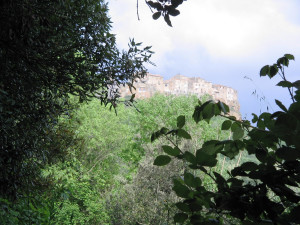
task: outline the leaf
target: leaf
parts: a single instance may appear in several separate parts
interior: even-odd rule
[[[221,111],[218,105],[219,104],[213,104],[213,111],[215,116],[216,116],[221,114]]]
[[[168,11],[171,16],[178,16],[180,13],[180,11],[174,8],[172,8]]]
[[[300,152],[296,149],[284,146],[284,147],[279,148],[275,153],[276,157],[277,155],[278,157],[288,161],[297,160],[300,156]]]
[[[243,180],[240,180],[236,178],[230,178],[226,181],[229,183],[231,183],[231,187],[239,187],[243,184]]]
[[[258,116],[256,114],[252,113],[253,116],[252,123],[256,123],[258,120]]]
[[[231,142],[225,143],[224,151],[222,152],[221,153],[226,156],[230,158],[231,159],[232,159],[238,154],[240,149],[239,149],[237,144],[233,141],[229,141]]]
[[[206,106],[212,102],[212,100],[208,100],[210,101],[207,101],[201,105],[196,106],[193,114],[193,118],[196,123],[197,123],[203,119],[203,111]],[[199,103],[200,105],[200,102]]]
[[[300,90],[300,80],[298,80],[292,83],[293,88],[294,87],[299,90]],[[297,90],[296,93],[297,95]],[[296,95],[295,98],[296,100]],[[298,93],[299,95],[299,92]]]
[[[178,209],[184,212],[190,212],[191,211],[188,205],[184,203],[180,202],[179,202],[175,204]]]
[[[257,123],[257,127],[260,129],[265,129],[265,125],[263,120],[261,119],[259,119]]]
[[[186,160],[187,161],[193,164],[197,163],[196,162],[196,157],[191,153],[187,151],[186,150],[183,156]]]
[[[237,140],[243,138],[244,134],[244,130],[243,129],[239,127],[240,128],[238,128],[234,131],[232,136],[233,138],[233,140]]]
[[[295,57],[291,54],[286,54],[283,56],[290,60],[295,60]]]
[[[241,167],[236,167],[232,170],[230,171],[232,172],[230,172],[233,177],[235,177],[243,174],[242,173]]]
[[[169,14],[166,14],[164,17],[165,22],[171,27],[172,27],[172,24],[170,20]]]
[[[174,191],[175,191],[176,195],[183,198],[189,198],[189,196],[190,192],[191,192],[189,188],[182,184],[178,182],[177,182],[173,185],[175,186],[171,189]]]
[[[300,115],[300,102],[295,102],[291,104],[289,108],[289,112],[295,115],[298,115],[296,114]]]
[[[289,63],[289,62],[288,58],[284,57],[282,57],[277,60],[277,64],[278,66],[283,65],[288,67]]]
[[[224,103],[220,101],[217,103],[217,104],[219,108],[222,112],[226,114],[230,111],[228,105],[227,105]]]
[[[159,131],[155,132],[151,135],[151,142],[153,142],[161,136],[161,132]]]
[[[253,162],[247,162],[243,163],[240,167],[243,171],[252,171],[257,169],[258,167],[258,165]]]
[[[199,177],[195,177],[194,182],[195,186],[197,187],[201,187],[202,183],[202,181]]]
[[[163,145],[165,146],[162,146],[164,152],[168,154],[168,155],[175,156],[179,155],[180,154],[180,150],[176,147],[174,149],[170,146]]]
[[[209,155],[213,155],[221,151],[219,150],[222,150],[223,146],[223,144],[220,144],[220,142],[213,140],[211,141],[206,141],[203,145],[201,149],[201,151]]]
[[[276,86],[286,87],[290,88],[293,87],[293,83],[292,83],[288,81],[280,81]]]
[[[193,176],[191,173],[185,172],[184,175],[184,183],[190,187],[196,187],[195,182],[194,174]]]
[[[224,130],[229,130],[231,126],[232,122],[229,120],[227,120],[223,122],[222,125],[221,129]]]
[[[196,155],[197,163],[202,166],[214,167],[217,163],[217,161],[215,157],[211,155],[209,155],[205,153],[200,149],[201,150],[197,150]]]
[[[165,155],[161,155],[159,156],[154,160],[154,164],[153,165],[159,166],[163,166],[168,164],[171,160],[171,158],[169,156]]]
[[[156,133],[153,133],[151,136],[151,142],[154,142],[156,139]]]
[[[286,107],[281,103],[283,102],[278,101],[280,100],[275,99],[276,104],[284,111],[287,112],[288,111]]]
[[[177,223],[184,223],[184,221],[188,219],[188,215],[184,213],[179,213],[175,214],[174,218],[174,222]]]
[[[234,122],[231,126],[231,131],[234,132],[236,132],[234,131],[238,129],[241,128],[241,124],[238,122]]]
[[[171,0],[171,2],[172,6],[176,8],[177,7],[184,2],[182,1],[184,0]]]
[[[256,158],[261,162],[265,162],[267,158],[267,154],[266,150],[265,150],[261,148],[257,148],[255,151]]]
[[[183,115],[179,116],[177,118],[177,126],[178,128],[182,128],[185,124],[185,116]]]
[[[203,202],[199,200],[196,200],[192,202],[189,204],[189,206],[192,212],[198,212],[202,209],[204,204],[203,203]],[[196,223],[191,223],[194,224],[198,224]]]
[[[216,181],[219,189],[222,189],[227,187],[228,186],[226,181],[223,176],[218,173],[214,172],[213,172],[216,178]]]
[[[163,127],[162,129],[161,127],[160,134],[167,134],[168,130],[167,128]]]
[[[163,10],[163,8],[161,4],[157,2],[149,1],[147,1],[147,4],[153,8],[157,9],[159,11]]]
[[[186,131],[182,129],[178,129],[177,135],[180,137],[187,139],[191,139],[191,138],[190,134],[186,132]]]
[[[161,16],[161,12],[157,12],[152,15],[152,16],[154,20],[156,20]]]
[[[204,107],[203,111],[202,112],[203,119],[210,119],[215,115],[214,110],[214,103],[210,102],[212,103],[210,103]]]
[[[278,72],[278,68],[276,64],[274,64],[274,65],[270,67],[270,70],[268,76],[271,78],[275,76]]]
[[[269,74],[270,67],[271,66],[267,65],[263,67],[262,68],[260,71],[260,76],[265,76]]]

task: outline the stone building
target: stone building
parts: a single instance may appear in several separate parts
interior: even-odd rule
[[[148,98],[152,96],[158,92],[162,94],[169,95],[195,95],[199,97],[207,94],[211,96],[215,101],[221,101],[225,103],[230,107],[231,115],[235,116],[239,119],[241,118],[240,113],[240,106],[238,100],[238,96],[237,91],[229,87],[208,82],[201,78],[197,77],[188,77],[181,75],[177,75],[173,77],[168,80],[164,80],[162,76],[160,75],[147,74],[143,79],[137,80],[134,84],[136,90],[132,89],[132,94],[127,86],[120,88],[120,93],[121,97],[128,97],[135,93],[135,98],[138,99]]]

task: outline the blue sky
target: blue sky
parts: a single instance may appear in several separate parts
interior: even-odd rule
[[[181,14],[177,17],[172,18],[173,28],[167,26],[162,19],[155,21],[151,18],[152,14],[143,0],[139,0],[139,7],[140,21],[138,21],[136,11],[136,0],[109,0],[110,15],[113,22],[112,32],[117,35],[117,42],[120,48],[126,49],[130,37],[147,45],[151,45],[155,54],[152,59],[156,67],[150,65],[148,68],[150,73],[159,74],[167,79],[177,74],[200,77],[211,82],[232,87],[238,91],[242,116],[251,119],[251,112],[258,113],[267,110],[267,105],[270,112],[278,110],[274,102],[275,98],[287,105],[291,102],[287,90],[275,86],[279,79],[271,80],[267,77],[259,78],[259,72],[262,66],[276,62],[277,58],[289,53],[295,55],[296,61],[291,63],[286,73],[288,80],[295,81],[300,79],[300,41],[300,0],[189,0],[179,7]]]

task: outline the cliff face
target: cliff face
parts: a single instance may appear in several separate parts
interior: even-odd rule
[[[206,94],[210,95],[213,99],[217,101],[219,100],[225,103],[230,107],[231,115],[235,116],[239,119],[241,118],[240,113],[240,104],[239,106],[237,91],[229,87],[208,82],[198,77],[192,77],[192,78],[181,75],[177,75],[168,80],[164,80],[162,76],[158,75],[148,74],[143,79],[137,80],[134,84],[136,90],[132,89],[133,93],[131,93],[127,86],[121,88],[120,93],[121,97],[131,96],[135,92],[135,99],[147,98],[151,97],[157,92],[167,95],[186,95],[193,94],[199,97]]]

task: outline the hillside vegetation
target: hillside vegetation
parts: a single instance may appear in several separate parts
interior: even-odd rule
[[[192,122],[192,111],[199,100],[194,96],[170,96],[156,95],[150,99],[140,100],[135,104],[136,108],[120,104],[117,108],[117,115],[107,107],[102,106],[99,100],[95,99],[79,106],[70,114],[61,117],[56,129],[57,147],[66,149],[62,156],[63,161],[59,160],[43,169],[43,188],[37,193],[31,193],[25,195],[16,202],[11,202],[2,198],[2,205],[5,209],[1,217],[2,221],[8,224],[26,224],[30,223],[47,224],[133,224],[137,223],[158,224],[171,223],[176,210],[174,205],[178,198],[172,191],[172,178],[177,177],[186,170],[187,166],[179,161],[172,163],[164,170],[153,165],[153,159],[163,151],[160,146],[161,142],[151,144],[150,137],[152,132],[162,126],[175,128],[178,113],[182,114],[187,116],[187,129],[196,136],[195,141],[191,142],[180,141],[182,146],[188,149],[190,145],[195,149],[201,146],[203,142],[212,139],[228,136],[227,132],[221,132],[220,127],[222,119],[215,119],[211,126],[204,122],[196,127]]]

